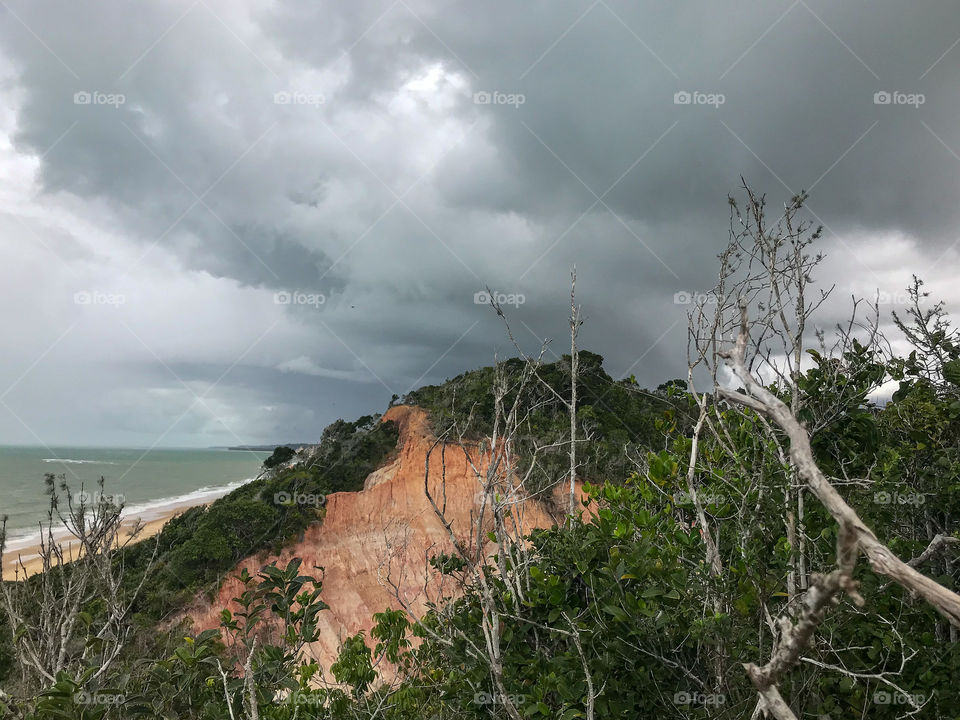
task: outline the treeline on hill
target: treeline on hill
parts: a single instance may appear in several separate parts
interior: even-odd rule
[[[367,475],[385,462],[396,447],[398,433],[394,422],[380,422],[380,416],[364,416],[353,422],[338,420],[326,428],[318,445],[300,459],[287,447],[279,447],[263,464],[270,472],[206,506],[189,509],[168,523],[160,533],[154,580],[147,586],[137,607],[144,623],[153,623],[184,607],[200,592],[214,590],[225,574],[242,559],[261,550],[278,551],[300,535],[310,523],[322,521],[324,496],[334,492],[360,490]],[[676,395],[675,381],[653,392],[643,391],[632,379],[616,382],[603,370],[601,355],[580,351],[581,404],[577,415],[594,437],[584,453],[583,477],[600,483],[605,477],[621,483],[635,469],[629,458],[645,456],[648,450],[663,446],[662,424],[686,417],[689,405]],[[464,429],[470,438],[484,437],[492,430],[493,412],[490,389],[496,367],[484,367],[461,375],[442,384],[412,391],[402,401],[427,410],[438,435],[455,425]],[[561,441],[569,422],[562,404],[543,387],[525,391],[523,405],[530,408],[525,437],[518,440],[521,451],[526,443]],[[560,395],[570,396],[569,355],[541,368],[541,376]],[[130,547],[125,552],[128,584],[133,588],[153,551],[153,540]],[[531,475],[538,483],[555,482],[563,476],[565,459],[563,447],[538,461],[544,472]],[[510,358],[499,366],[508,377],[517,376],[524,361]],[[317,502],[287,502],[297,496]]]
[[[133,610],[145,637],[160,623],[184,608],[200,593],[214,593],[223,578],[241,559],[264,550],[276,552],[299,537],[309,524],[322,521],[324,496],[341,491],[359,491],[368,475],[387,460],[396,447],[398,433],[394,422],[380,422],[380,416],[364,416],[353,422],[338,420],[326,428],[319,443],[300,458],[290,447],[280,446],[265,461],[262,476],[208,505],[190,508],[167,523],[155,539],[128,546],[117,561],[125,567],[124,582],[131,590],[140,584],[144,569],[152,562],[150,580],[140,591]],[[600,483],[605,477],[621,483],[635,468],[630,458],[642,457],[664,443],[662,425],[684,417],[689,405],[676,394],[683,381],[672,381],[651,392],[641,389],[632,378],[616,382],[602,369],[603,357],[588,351],[579,351],[581,400],[578,416],[592,437],[584,452],[583,477]],[[437,435],[457,426],[473,439],[489,435],[493,422],[491,386],[496,368],[486,367],[464,373],[442,384],[414,390],[401,400],[427,410]],[[557,395],[570,397],[569,355],[554,362],[541,366],[540,375],[554,392],[542,387],[525,390],[523,403],[529,410],[525,437],[517,439],[519,449],[532,442],[546,443],[562,440],[569,421]],[[565,451],[561,448],[538,461],[544,472],[530,476],[539,484],[555,483],[565,472]],[[0,637],[0,682],[14,670],[7,632]],[[499,369],[512,379],[521,371],[524,361],[516,357],[502,362]],[[314,503],[287,502],[297,496],[317,499]],[[170,638],[163,636],[150,649],[162,649]]]
[[[151,636],[156,626],[187,606],[200,593],[214,593],[226,573],[242,559],[265,549],[276,552],[300,536],[309,524],[323,521],[323,497],[333,492],[361,490],[365,478],[387,459],[398,443],[395,423],[381,422],[379,416],[365,416],[353,422],[338,420],[325,429],[319,444],[300,457],[289,447],[279,447],[264,462],[264,474],[205,507],[191,508],[168,522],[156,538],[126,547],[116,561],[124,567],[123,581],[131,591],[141,583],[144,569],[150,566],[150,580],[140,590],[133,609],[141,637],[134,652],[165,652],[176,634]],[[616,382],[604,370],[601,355],[580,350],[580,399],[578,417],[591,440],[584,450],[583,477],[598,482],[623,482],[635,468],[636,459],[663,445],[665,423],[675,428],[679,417],[687,426],[689,406],[681,391],[683,381],[672,381],[651,392],[641,389],[632,378]],[[490,389],[496,371],[513,380],[521,372],[525,361],[514,357],[495,366],[469,371],[441,384],[411,391],[401,402],[427,409],[437,435],[456,428],[472,439],[482,438],[492,431],[494,409]],[[540,378],[551,386],[526,388],[521,402],[526,409],[525,435],[516,441],[521,453],[528,444],[561,442],[569,422],[560,398],[570,398],[570,359],[568,355],[540,367]],[[537,461],[544,472],[531,475],[531,480],[542,485],[556,482],[565,474],[565,451],[561,448]],[[8,633],[0,637],[0,682],[14,671]],[[284,502],[298,496],[318,499],[316,503]]]
[[[581,349],[578,353],[578,387],[577,422],[585,442],[578,471],[579,478],[598,483],[621,483],[631,474],[648,451],[664,449],[666,441],[664,429],[668,427],[681,434],[688,431],[695,420],[692,403],[682,395],[687,383],[681,380],[672,380],[651,391],[640,387],[632,376],[619,381],[613,379],[603,368],[603,356]],[[512,358],[493,366],[467,372],[436,386],[425,386],[407,393],[400,401],[426,409],[430,414],[435,435],[454,441],[462,435],[466,441],[489,437],[493,431],[495,412],[493,388],[497,372],[512,390],[505,395],[504,402],[509,405],[516,397],[518,382],[526,361],[520,358]],[[555,362],[542,364],[538,370],[539,381],[524,386],[521,407],[523,422],[519,433],[512,438],[518,453],[527,459],[533,446],[559,445],[551,451],[538,455],[536,472],[530,475],[528,491],[537,497],[544,488],[555,486],[568,472],[567,448],[562,444],[569,436],[569,417],[567,407],[571,394],[571,355],[562,355]]]

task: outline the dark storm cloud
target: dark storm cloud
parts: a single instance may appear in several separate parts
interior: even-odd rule
[[[18,148],[44,155],[40,177],[48,192],[64,191],[87,198],[108,199],[135,240],[180,249],[188,265],[257,285],[281,288],[292,281],[315,283],[331,264],[322,251],[289,237],[281,177],[299,185],[298,169],[278,173],[275,165],[291,159],[289,150],[272,153],[269,134],[276,121],[267,117],[264,108],[273,111],[275,77],[264,78],[258,62],[228,31],[213,32],[219,20],[201,5],[141,8],[134,15],[124,3],[78,4],[48,5],[11,5],[3,27],[5,46],[12,54],[26,91],[14,140]],[[158,38],[156,28],[174,25],[164,44],[151,47]],[[310,162],[300,146],[298,163]],[[189,236],[203,241],[199,249]]]
[[[676,121],[674,129],[605,199],[618,212],[644,220],[670,222],[691,212],[708,216],[743,174],[779,195],[816,185],[815,205],[841,229],[849,224],[902,229],[952,241],[957,212],[944,200],[957,189],[958,161],[945,146],[960,148],[960,133],[951,121],[960,107],[958,53],[945,53],[960,35],[960,16],[951,2],[930,3],[921,10],[895,2],[815,3],[768,2],[663,4],[614,1],[599,3],[448,3],[437,6],[360,4],[342,38],[357,37],[376,24],[350,57],[356,59],[360,88],[376,88],[416,46],[420,58],[433,58],[466,75],[475,88],[524,93],[527,102],[516,111],[494,107],[494,133],[502,177],[523,190],[514,210],[554,209],[579,200],[585,209],[595,199],[584,185],[600,195]],[[272,24],[305,62],[330,58],[312,38],[312,23],[303,23],[300,11],[286,8]],[[466,173],[453,159],[443,169],[454,185],[471,184],[477,206],[500,210],[504,205],[498,182]],[[722,93],[726,102],[716,110],[674,105],[675,91]],[[923,93],[925,102],[918,108],[875,105],[875,92]],[[489,187],[487,198],[475,188]]]
[[[211,2],[156,4],[8,2],[0,27],[3,55],[13,65],[16,105],[15,149],[39,157],[38,178],[46,198],[72,198],[103,211],[100,222],[143,256],[126,269],[134,281],[160,256],[175,258],[184,277],[203,272],[229,285],[283,291],[324,294],[322,307],[257,308],[286,313],[283,340],[269,336],[237,366],[250,413],[280,397],[292,428],[368,412],[412,383],[436,381],[510,352],[502,327],[473,297],[483,287],[526,296],[510,313],[513,331],[528,350],[546,336],[563,337],[568,271],[576,263],[587,320],[582,342],[608,357],[608,370],[654,384],[683,373],[685,307],[674,302],[676,292],[709,288],[726,234],[727,198],[745,177],[776,206],[793,192],[812,188],[810,207],[836,263],[874,286],[924,271],[958,239],[960,172],[960,45],[960,13],[947,1],[917,7],[895,2],[685,2],[387,2],[244,4]],[[897,234],[908,237],[898,263],[864,248]],[[219,309],[222,327],[272,331],[249,321],[248,309]],[[175,362],[199,363],[207,337],[184,338]],[[123,102],[77,104],[75,93],[123,94]],[[474,101],[481,92],[494,93],[490,105]],[[831,265],[823,276],[845,278]]]

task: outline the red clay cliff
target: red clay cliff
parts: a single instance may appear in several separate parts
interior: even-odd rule
[[[436,599],[435,577],[425,563],[430,556],[453,549],[448,535],[424,492],[425,459],[435,441],[426,411],[416,407],[398,406],[390,408],[381,420],[395,420],[399,430],[398,451],[393,459],[369,475],[362,491],[333,493],[327,497],[325,519],[309,527],[301,540],[285,548],[279,556],[263,553],[246,558],[229,574],[212,603],[205,603],[188,612],[197,630],[218,627],[220,608],[237,609],[232,601],[243,589],[235,576],[245,567],[254,575],[260,567],[276,560],[281,567],[294,556],[303,559],[302,573],[321,576],[314,566],[324,567],[322,599],[331,607],[320,614],[320,640],[310,646],[309,652],[327,672],[345,638],[363,630],[369,636],[374,613],[400,608],[395,591],[418,616],[424,611],[427,600]],[[458,537],[467,538],[479,507],[480,484],[462,449],[448,447],[444,455],[446,474],[446,516]],[[539,503],[529,502],[522,508],[524,529],[551,526],[556,521]],[[431,457],[431,493],[440,498],[438,450]],[[425,581],[430,597],[424,596]]]

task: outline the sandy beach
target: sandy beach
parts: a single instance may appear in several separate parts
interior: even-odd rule
[[[25,570],[28,576],[42,571],[42,562],[39,553],[40,549],[39,540],[34,538],[26,541],[11,541],[3,556],[2,576],[4,580],[13,580],[18,572],[19,578],[23,580]],[[132,515],[123,519],[120,541],[126,543],[138,522],[142,525],[135,541],[139,542],[157,535],[169,520],[190,508],[210,504],[206,503],[189,503],[167,507],[160,510],[153,510],[144,516]],[[65,557],[75,557],[77,541],[67,534],[60,538]]]

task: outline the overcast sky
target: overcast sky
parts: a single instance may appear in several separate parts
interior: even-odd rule
[[[391,395],[477,367],[510,350],[501,324],[474,296],[486,285],[521,303],[508,307],[517,336],[532,349],[545,336],[563,349],[571,266],[576,265],[586,321],[581,345],[605,355],[608,372],[653,385],[684,373],[686,308],[674,295],[710,289],[727,228],[727,198],[743,176],[776,207],[800,188],[811,190],[810,210],[825,227],[826,264],[816,279],[837,284],[840,294],[885,292],[889,311],[914,272],[955,308],[960,208],[960,15],[955,2],[780,0],[737,1],[537,0],[355,0],[332,2],[2,0],[0,4],[0,266],[0,443],[192,446],[316,439],[329,421],[383,410]]]

